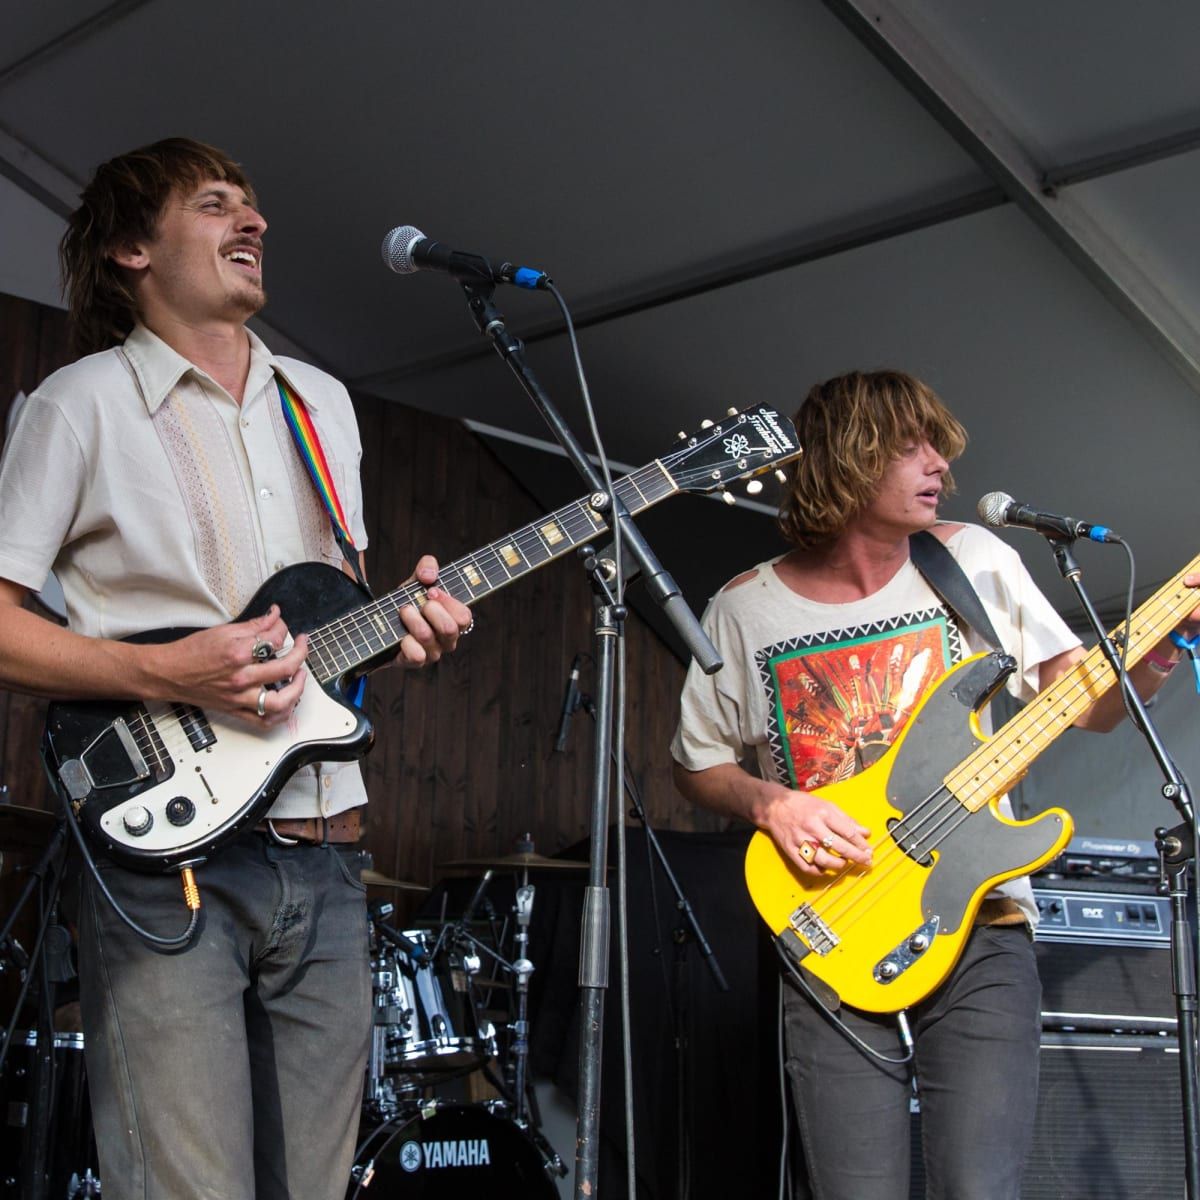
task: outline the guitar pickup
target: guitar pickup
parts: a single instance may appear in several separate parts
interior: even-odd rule
[[[839,944],[839,939],[832,930],[814,911],[810,905],[806,903],[793,912],[789,919],[790,926],[807,944],[813,952],[823,956],[827,954]]]
[[[193,751],[197,753],[216,744],[217,739],[203,711],[199,707],[175,703],[171,707],[183,730]]]
[[[873,977],[877,983],[888,984],[900,977],[931,946],[940,926],[940,917],[934,916],[930,920],[913,931],[874,966]]]

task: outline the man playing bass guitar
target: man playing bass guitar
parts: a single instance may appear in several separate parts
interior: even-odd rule
[[[715,676],[691,668],[683,690],[681,721],[672,745],[677,786],[691,801],[755,824],[802,880],[855,871],[869,882],[871,865],[884,854],[889,829],[871,828],[812,790],[852,778],[885,755],[932,687],[955,663],[994,646],[953,613],[910,558],[910,536],[929,530],[966,575],[1001,646],[1016,663],[1007,686],[1024,701],[1071,670],[1085,653],[1007,546],[983,528],[938,522],[938,505],[952,487],[949,463],[965,448],[965,430],[927,386],[896,371],[838,377],[811,389],[795,420],[804,455],[792,468],[779,522],[792,549],[732,580],[709,605],[704,625],[727,663]],[[915,1048],[910,1065],[895,1015],[818,1001],[784,975],[786,1062],[810,1182],[815,1200],[893,1200],[908,1194],[912,1075],[919,1085],[928,1194],[958,1200],[1016,1200],[1035,1124],[1041,990],[1030,935],[1037,916],[1027,876],[1006,881],[981,900],[960,957],[946,978],[907,1013]],[[1180,654],[1166,638],[1129,675],[1143,697],[1156,691]],[[1082,729],[1111,730],[1124,716],[1119,691],[1110,689],[1075,721]],[[1194,633],[1199,611],[1191,613],[1184,632]]]

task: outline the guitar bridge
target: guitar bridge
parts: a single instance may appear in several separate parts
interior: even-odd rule
[[[839,944],[839,939],[817,913],[806,903],[793,912],[789,919],[790,926],[807,944],[813,952],[823,956],[827,954]]]
[[[931,946],[940,926],[940,918],[936,916],[913,931],[874,966],[873,977],[877,983],[888,984],[900,977]]]
[[[81,752],[77,758],[65,760],[59,765],[58,776],[72,801],[81,801],[97,789],[118,786],[127,786],[147,779],[151,771],[125,720],[118,718],[105,727]],[[113,774],[114,766],[121,770],[121,774]]]

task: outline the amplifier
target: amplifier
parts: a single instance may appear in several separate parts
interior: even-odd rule
[[[1038,887],[1033,890],[1041,918],[1035,947],[1043,988],[1043,1028],[1057,1030],[1140,1033],[1175,1033],[1176,1026],[1169,946],[1170,900],[1164,897],[1109,891],[1083,891]]]
[[[1159,878],[1159,861],[1154,841],[1129,838],[1108,838],[1086,835],[1079,835],[1071,839],[1064,851],[1042,870],[1046,875],[1069,878],[1091,878],[1101,887],[1110,879],[1137,881],[1154,888]]]

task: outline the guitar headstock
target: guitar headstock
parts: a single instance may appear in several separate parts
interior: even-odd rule
[[[705,493],[724,489],[729,483],[742,479],[750,479],[796,458],[802,453],[792,421],[767,404],[759,403],[740,411],[732,410],[719,422],[706,421],[693,435],[680,434],[680,447],[659,460],[681,491]],[[760,482],[747,490],[761,490]],[[726,492],[726,499],[732,503],[734,498]]]

